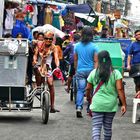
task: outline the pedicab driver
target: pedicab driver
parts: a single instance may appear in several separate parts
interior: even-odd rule
[[[36,82],[37,86],[42,86],[40,85],[44,82],[45,78],[40,72],[40,68],[42,64],[40,63],[44,62],[45,66],[46,64],[48,75],[50,74],[48,73],[52,70],[51,68],[52,54],[54,55],[55,63],[57,68],[59,69],[59,62],[57,50],[56,46],[53,44],[54,34],[53,32],[49,31],[47,31],[44,35],[44,42],[45,42],[41,49],[37,47],[36,47],[33,59],[33,66],[38,65],[39,65],[39,67],[35,67],[35,72]],[[48,76],[50,77],[47,77],[47,82],[50,93],[50,100],[51,106],[50,113],[60,112],[60,111],[54,108],[55,94],[53,78],[53,76]],[[41,62],[41,58],[42,59],[44,60],[44,55],[46,60]]]

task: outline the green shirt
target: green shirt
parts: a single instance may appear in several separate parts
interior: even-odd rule
[[[92,102],[90,106],[91,111],[98,112],[116,112],[118,108],[118,103],[117,99],[118,95],[116,87],[116,80],[122,79],[122,75],[121,74],[118,70],[114,70],[111,74],[109,80],[107,84],[103,83],[103,84],[95,94],[92,99]],[[98,83],[97,85],[94,79],[96,71],[96,69],[94,69],[90,74],[87,80],[87,81],[93,85],[94,91],[98,85]]]

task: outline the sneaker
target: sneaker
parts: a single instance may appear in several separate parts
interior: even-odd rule
[[[82,113],[81,111],[76,111],[76,114],[77,118],[83,118]]]

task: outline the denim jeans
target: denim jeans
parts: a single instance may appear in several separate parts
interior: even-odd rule
[[[80,71],[82,72],[77,72],[76,74],[77,86],[77,90],[76,105],[76,109],[81,109],[82,111],[83,107],[83,103],[84,99],[85,89],[86,88],[88,75],[89,75],[91,71]]]

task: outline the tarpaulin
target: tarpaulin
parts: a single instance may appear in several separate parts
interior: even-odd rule
[[[77,5],[67,5],[66,8],[71,11],[78,13],[90,13],[92,10],[94,12],[92,8],[87,4],[81,4]]]

